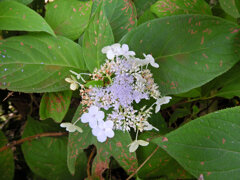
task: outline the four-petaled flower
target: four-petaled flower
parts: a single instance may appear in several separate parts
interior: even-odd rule
[[[161,98],[158,98],[155,104],[156,104],[156,106],[155,113],[159,112],[162,104],[166,104],[169,103],[172,98],[173,97],[167,96],[165,96]]]
[[[134,140],[133,142],[128,145],[129,147],[130,145],[129,150],[131,152],[135,152],[139,146],[139,145],[143,146],[147,146],[149,143],[149,142],[142,140]]]
[[[101,120],[102,121],[98,121],[98,125],[94,128],[92,130],[92,134],[98,138],[96,139],[100,142],[105,142],[107,139],[107,137],[112,138],[114,136],[113,125],[114,125],[112,121],[109,120],[105,121]]]
[[[118,43],[114,44],[110,46],[107,46],[102,49],[102,53],[105,54],[106,54],[107,58],[110,59],[114,59],[115,56],[119,56],[121,53],[121,45]]]
[[[74,78],[76,77],[71,76],[71,78],[65,78],[65,81],[69,83],[70,83],[70,89],[74,91],[74,90],[78,89],[79,85],[76,79]]]
[[[83,132],[81,128],[71,123],[67,122],[63,123],[61,123],[60,126],[67,129],[66,130],[66,131],[71,132],[75,132],[76,130],[81,133]]]
[[[81,121],[84,123],[89,123],[89,125],[91,128],[95,128],[97,126],[98,122],[99,121],[103,120],[105,115],[104,116],[104,112],[99,110],[100,109],[96,106],[92,106],[88,109],[88,113],[84,113],[81,118]]]
[[[159,66],[159,64],[155,63],[155,59],[151,56],[153,55],[148,54],[148,55],[143,54],[145,58],[145,61],[149,64],[150,62],[151,66],[152,66],[156,68],[160,67]]]

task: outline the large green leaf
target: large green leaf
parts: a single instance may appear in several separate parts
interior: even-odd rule
[[[53,31],[49,25],[47,23],[41,16],[31,9],[24,5],[15,1],[1,1],[0,4],[0,30],[10,30],[27,31],[42,32],[40,31],[46,32],[55,36]]]
[[[236,18],[239,18],[240,16],[240,0],[219,0],[221,6],[224,11],[230,15]]]
[[[174,15],[183,14],[207,14],[211,15],[211,10],[208,4],[203,0],[180,0],[160,0],[151,6],[151,11],[157,15],[158,17],[162,17]]]
[[[9,180],[13,179],[14,173],[14,164],[13,153],[11,149],[11,148],[8,149],[2,152],[0,152],[0,174],[1,180]],[[6,145],[7,145],[8,142],[5,136],[1,130],[0,131],[0,148]]]
[[[69,172],[67,166],[67,136],[62,136],[58,137],[42,137],[39,139],[27,142],[22,145],[22,150],[26,161],[31,170],[36,174],[41,177],[45,179],[52,180],[63,180],[70,179],[74,180],[75,179],[84,179],[86,168],[87,160],[84,154],[81,154],[81,164],[78,159],[78,172],[73,177]],[[61,130],[59,125],[56,124],[49,120],[40,122],[31,118],[28,118],[27,124],[24,130],[23,138],[31,136],[42,133],[57,132]]]
[[[240,133],[239,129],[240,125],[240,107],[234,107],[236,108],[227,109],[210,114],[199,118],[168,134],[163,138],[157,138],[152,141],[157,144],[166,151],[174,158],[188,171],[196,177],[198,177],[202,174],[205,180],[212,179],[225,180],[231,177],[231,180],[239,179],[240,175]]]
[[[41,119],[45,119],[50,118],[54,119],[57,122],[61,122],[65,116],[68,110],[71,100],[72,95],[72,91],[68,90],[69,91],[57,92],[45,93],[42,98],[41,100],[39,112],[40,116]]]
[[[70,133],[69,137],[68,152],[68,168],[73,175],[75,171],[75,162],[79,154],[80,153],[91,144],[95,145],[97,149],[97,154],[95,158],[92,166],[93,166],[92,172],[93,176],[102,177],[102,172],[109,167],[109,159],[112,155],[118,162],[126,171],[128,173],[134,172],[137,166],[137,161],[135,153],[130,153],[127,146],[132,142],[131,138],[128,132],[115,131],[115,136],[103,143],[98,142],[96,137],[92,135],[91,128],[87,125],[82,123],[79,121],[75,124],[83,129],[83,133],[74,132],[76,133]],[[74,123],[82,114],[83,110],[81,104],[77,110],[73,119]]]
[[[69,70],[82,71],[86,70],[86,69],[82,55],[82,51],[80,46],[67,38],[61,37],[56,38],[52,36],[46,34],[38,35],[34,35],[14,37],[1,41],[0,42],[0,88],[2,89],[6,88],[13,91],[32,92],[52,92],[65,90],[69,89],[69,84],[64,81],[64,78],[70,74]]]
[[[134,3],[136,7],[137,12],[137,16],[139,17],[144,14],[145,11],[150,8],[152,4],[153,4],[158,0],[146,0],[148,1],[144,0],[134,0]]]
[[[96,68],[99,68],[101,64],[105,61],[106,57],[101,51],[104,46],[111,45],[114,41],[114,39],[111,27],[106,16],[105,17],[105,13],[102,2],[98,7],[94,14],[91,18],[89,25],[84,34],[83,41],[83,55],[87,66],[90,71],[92,71]]]
[[[135,6],[132,2],[131,0],[117,0],[111,1],[107,0],[103,0],[103,4],[105,12],[112,29],[112,31],[114,35],[115,42],[118,42],[125,34],[133,29],[137,24],[137,14]],[[96,0],[94,4],[93,5],[93,9],[94,9],[98,6],[101,1],[100,0]]]
[[[138,172],[138,176],[143,179],[155,179],[159,177],[165,177],[168,179],[189,179],[193,177],[188,173],[169,155],[163,150],[160,147],[155,154],[150,158]],[[150,142],[148,146],[146,147],[140,147],[137,151],[137,155],[139,163],[140,164],[142,164],[153,151],[157,148],[156,144]],[[159,133],[157,133],[147,132],[143,134],[138,138],[141,139],[148,140],[158,136],[159,138]],[[161,130],[160,133],[162,133]]]
[[[237,37],[238,27],[234,24],[216,17],[197,15],[179,15],[153,20],[143,24],[126,35],[121,41],[121,43],[125,43],[129,45],[131,50],[136,51],[138,57],[144,53],[151,53],[160,66],[159,68],[153,68],[152,71],[154,75],[155,81],[159,84],[159,88],[162,94],[174,94],[181,93],[202,85],[223,73],[229,69],[239,60],[239,56],[237,44],[239,43]]]
[[[91,13],[91,8],[92,2],[90,1],[86,2],[82,2],[77,0],[55,0],[55,1],[46,5],[46,12],[45,19],[49,24],[57,35],[61,35],[69,38],[74,40],[80,37],[80,36],[85,29],[88,24],[90,15]]]

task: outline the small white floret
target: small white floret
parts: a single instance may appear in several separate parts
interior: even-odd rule
[[[127,145],[131,147],[129,147],[129,152],[134,152],[138,149],[139,145],[143,146],[147,146],[149,143],[149,142],[142,140],[134,140],[131,144]]]
[[[167,96],[165,96],[161,98],[158,98],[155,104],[156,104],[156,106],[155,113],[159,112],[161,107],[161,105],[169,103],[172,98],[173,97]]]
[[[66,128],[66,131],[70,132],[74,132],[77,131],[81,133],[83,132],[81,128],[71,123],[67,122],[66,123],[62,123],[61,122],[60,127]]]

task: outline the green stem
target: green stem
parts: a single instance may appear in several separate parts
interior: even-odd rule
[[[203,97],[192,99],[184,102],[187,103],[197,101],[207,100],[217,97],[215,96],[212,96],[208,97]]]
[[[108,75],[105,76],[109,79],[109,80],[111,84],[113,83],[111,77]]]

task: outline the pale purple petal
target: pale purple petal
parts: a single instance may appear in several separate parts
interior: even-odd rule
[[[92,129],[92,133],[94,136],[98,136],[99,132],[102,131],[99,127],[94,128]]]
[[[97,138],[99,142],[105,142],[107,139],[107,137],[103,131],[100,131],[98,134]]]
[[[100,129],[104,129],[105,127],[105,122],[103,120],[99,120],[101,121],[98,121],[98,126]]]
[[[81,118],[81,122],[84,123],[90,122],[89,121],[89,114],[88,113],[84,113]]]
[[[127,44],[123,44],[122,47],[123,51],[127,52],[128,50],[129,52],[129,48]]]
[[[92,128],[96,128],[97,126],[97,121],[95,120],[90,120],[89,122],[89,126]]]
[[[104,119],[105,115],[103,111],[98,111],[98,113],[96,117],[96,120],[99,121]]]
[[[99,110],[100,109],[96,106],[91,106],[89,109],[89,113],[92,114],[94,114],[98,112]]]
[[[102,48],[102,50],[101,50],[103,54],[105,54],[112,48],[109,46],[105,46],[107,47]]]
[[[107,58],[109,59],[113,59],[115,57],[115,53],[114,55],[113,50],[112,52],[111,50],[107,52]]]
[[[114,131],[113,130],[108,128],[108,129],[105,130],[105,135],[110,138],[114,137]]]
[[[113,125],[113,121],[107,120],[105,123],[105,127],[112,129],[114,124]]]

